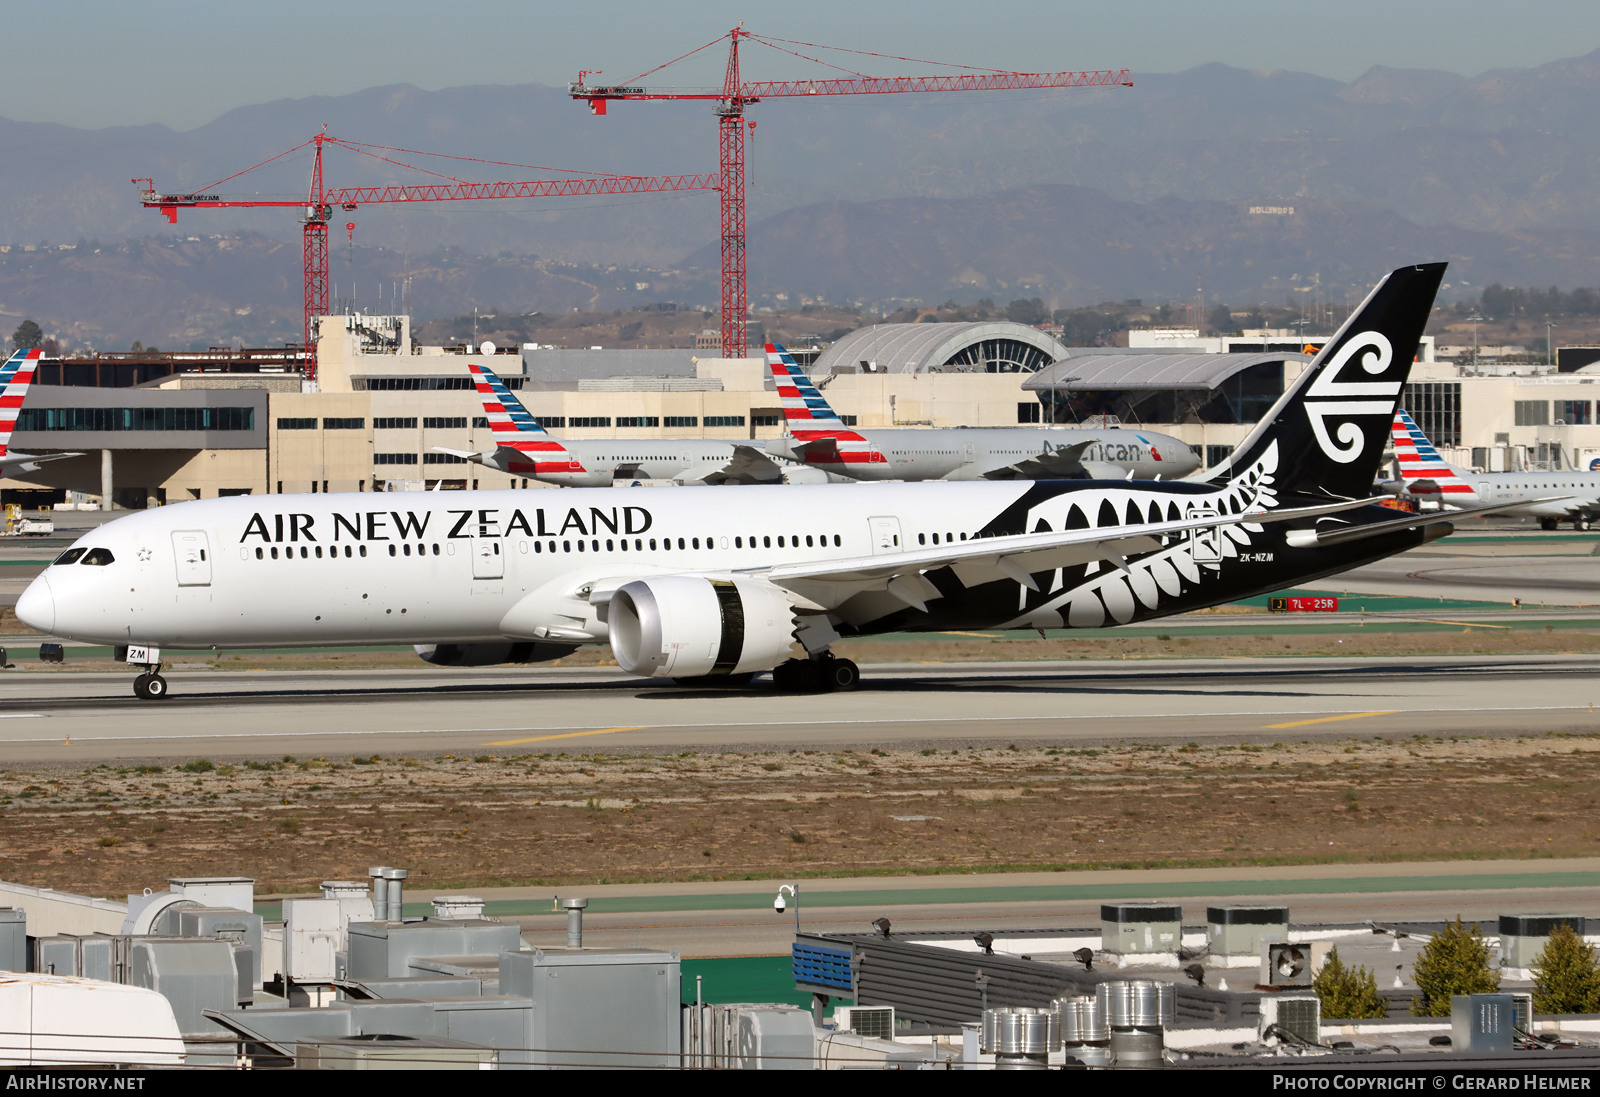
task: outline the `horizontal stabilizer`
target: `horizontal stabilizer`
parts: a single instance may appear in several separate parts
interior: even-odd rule
[[[1463,518],[1491,514],[1520,509],[1542,502],[1557,502],[1568,497],[1548,497],[1540,499],[1527,500],[1480,507],[1437,511],[1424,515],[1408,515],[1396,511],[1397,518],[1350,527],[1326,530],[1294,530],[1286,532],[1285,541],[1293,548],[1327,547],[1358,541],[1404,529],[1414,529],[1455,522]]]

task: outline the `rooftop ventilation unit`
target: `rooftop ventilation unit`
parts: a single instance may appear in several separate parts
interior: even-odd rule
[[[1182,932],[1182,908],[1176,904],[1121,903],[1101,905],[1102,950],[1117,961],[1119,966],[1134,962],[1135,958],[1163,960],[1175,965]]]
[[[1222,966],[1248,967],[1258,963],[1262,942],[1272,940],[1282,941],[1288,939],[1289,912],[1287,907],[1243,906],[1207,907],[1207,922],[1208,962]]]
[[[481,897],[461,895],[463,896],[438,896],[433,899],[434,917],[442,919],[483,919],[485,902]]]
[[[1567,925],[1582,938],[1587,931],[1587,919],[1578,915],[1503,915],[1499,917],[1499,928],[1502,969],[1529,970],[1547,944],[1549,936],[1559,925]]]
[[[1264,1039],[1270,1027],[1275,1026],[1292,1040],[1297,1039],[1314,1044],[1320,1042],[1320,1000],[1314,995],[1271,995],[1260,1000],[1260,1034]]]
[[[1328,942],[1294,942],[1279,940],[1265,942],[1261,945],[1259,985],[1269,987],[1308,987],[1326,959],[1330,946]]]
[[[893,1040],[895,1031],[895,1012],[893,1007],[883,1006],[842,1006],[834,1008],[835,1031],[850,1031],[862,1036]]]
[[[1094,996],[1060,997],[1051,1003],[1059,1017],[1062,1049],[1068,1058],[1074,1059],[1089,1067],[1104,1068],[1112,1065],[1109,1045],[1110,1029],[1104,1010]]]
[[[1452,1050],[1468,1054],[1509,1053],[1514,1049],[1514,1008],[1513,995],[1506,993],[1489,994],[1453,995],[1451,999]]]

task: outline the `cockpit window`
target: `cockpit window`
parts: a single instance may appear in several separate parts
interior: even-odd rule
[[[75,563],[87,550],[81,547],[69,548],[53,561],[53,565],[69,565]]]
[[[106,548],[95,548],[88,551],[80,563],[86,566],[105,566],[114,562],[113,554]]]

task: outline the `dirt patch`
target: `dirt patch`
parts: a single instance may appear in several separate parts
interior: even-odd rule
[[[116,897],[178,875],[253,874],[262,893],[314,891],[319,880],[359,875],[371,863],[402,863],[417,886],[442,887],[845,874],[1089,868],[1114,866],[1517,857],[1580,857],[1600,855],[1600,737],[1549,735],[1508,739],[1374,739],[1268,746],[1155,746],[647,755],[491,754],[393,758],[274,758],[220,766],[201,759],[183,765],[0,772],[0,878]]]

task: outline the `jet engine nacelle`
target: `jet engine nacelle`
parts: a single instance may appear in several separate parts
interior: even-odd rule
[[[528,642],[504,642],[500,643],[487,643],[414,645],[414,650],[421,659],[432,664],[446,666],[482,666],[537,663],[561,658],[577,650],[577,645]]]
[[[625,671],[643,676],[686,677],[746,673],[767,670],[789,659],[796,652],[796,613],[789,596],[776,588],[747,579],[717,580],[686,576],[664,576],[627,582],[612,594],[608,608],[609,641],[619,664]]]

